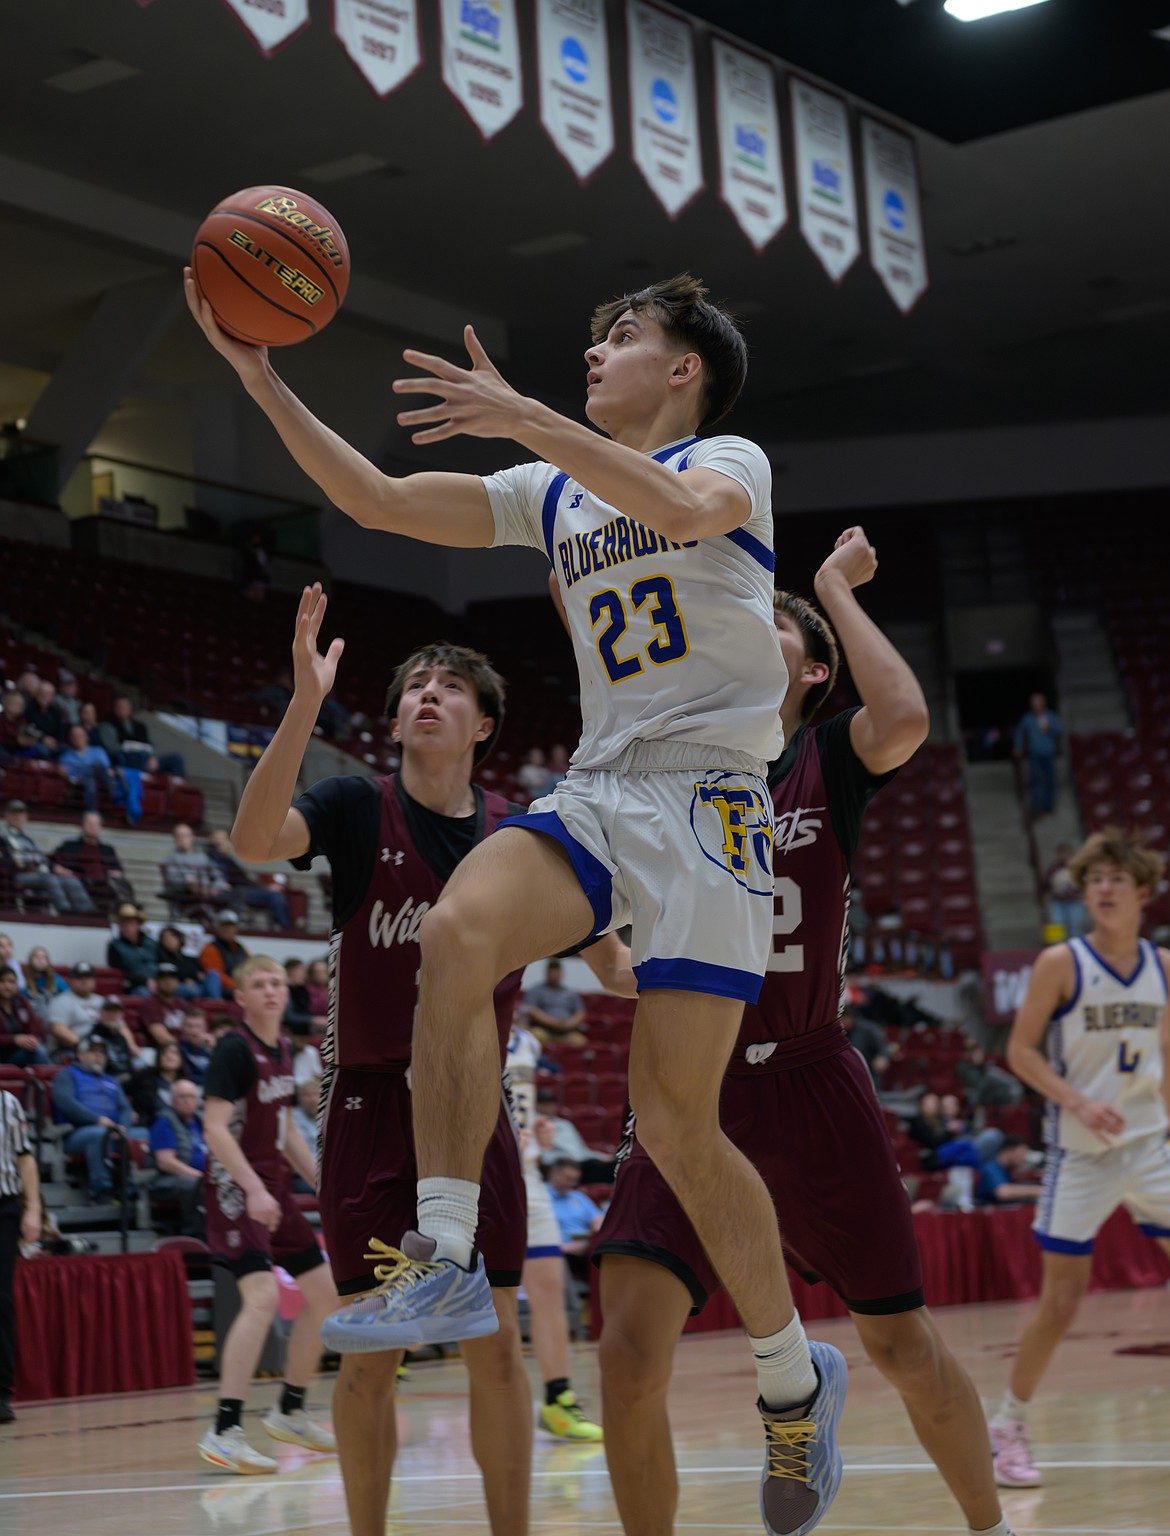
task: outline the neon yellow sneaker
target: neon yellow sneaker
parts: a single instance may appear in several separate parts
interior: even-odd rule
[[[595,1443],[603,1439],[602,1427],[586,1419],[579,1405],[576,1395],[570,1388],[559,1394],[554,1403],[542,1405],[538,1424],[545,1431],[563,1440],[578,1442]]]

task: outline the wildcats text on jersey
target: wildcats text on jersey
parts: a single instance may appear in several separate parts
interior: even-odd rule
[[[599,527],[587,532],[578,532],[557,542],[557,553],[567,589],[586,576],[638,558],[673,550],[697,548],[698,541],[672,542],[645,526],[619,515]]]

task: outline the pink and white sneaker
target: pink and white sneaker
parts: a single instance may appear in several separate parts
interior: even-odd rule
[[[1033,1461],[1026,1425],[1020,1421],[996,1420],[989,1424],[995,1480],[998,1486],[1013,1488],[1030,1488],[1042,1485],[1044,1477]]]

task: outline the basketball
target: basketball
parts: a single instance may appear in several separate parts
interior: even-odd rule
[[[205,218],[195,237],[190,263],[198,290],[209,303],[221,328],[236,339],[256,345],[285,346],[318,334],[335,315],[347,292],[350,264],[348,245],[338,224],[320,203],[300,192],[285,187],[261,186],[244,189],[221,201]]]

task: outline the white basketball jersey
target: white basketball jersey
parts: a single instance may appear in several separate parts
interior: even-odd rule
[[[1161,1024],[1167,1001],[1166,979],[1157,949],[1146,940],[1139,940],[1139,960],[1131,976],[1121,977],[1083,938],[1067,941],[1076,968],[1076,990],[1070,1002],[1052,1016],[1046,1036],[1050,1062],[1072,1087],[1088,1098],[1108,1102],[1126,1118],[1125,1130],[1109,1140],[1114,1145],[1167,1128],[1168,1116],[1161,1092],[1162,1072]],[[1068,1111],[1050,1103],[1044,1133],[1049,1144],[1072,1151],[1096,1153],[1105,1150],[1105,1144]]]
[[[541,1053],[541,1044],[532,1033],[513,1023],[509,1038],[505,1068],[505,1079],[517,1128],[522,1133],[527,1133],[527,1138],[522,1141],[524,1163],[535,1164],[539,1159],[539,1148],[532,1133],[536,1117],[536,1075]]]
[[[582,770],[610,763],[633,741],[676,740],[742,752],[763,763],[778,756],[783,744],[778,714],[788,680],[773,621],[773,537],[770,464],[759,447],[739,437],[683,440],[648,455],[675,472],[705,466],[743,484],[751,499],[751,516],[730,534],[677,544],[628,518],[548,463],[530,463],[484,478],[496,523],[495,545],[521,544],[544,550],[555,570],[568,617],[579,673],[584,734],[571,762]]]

